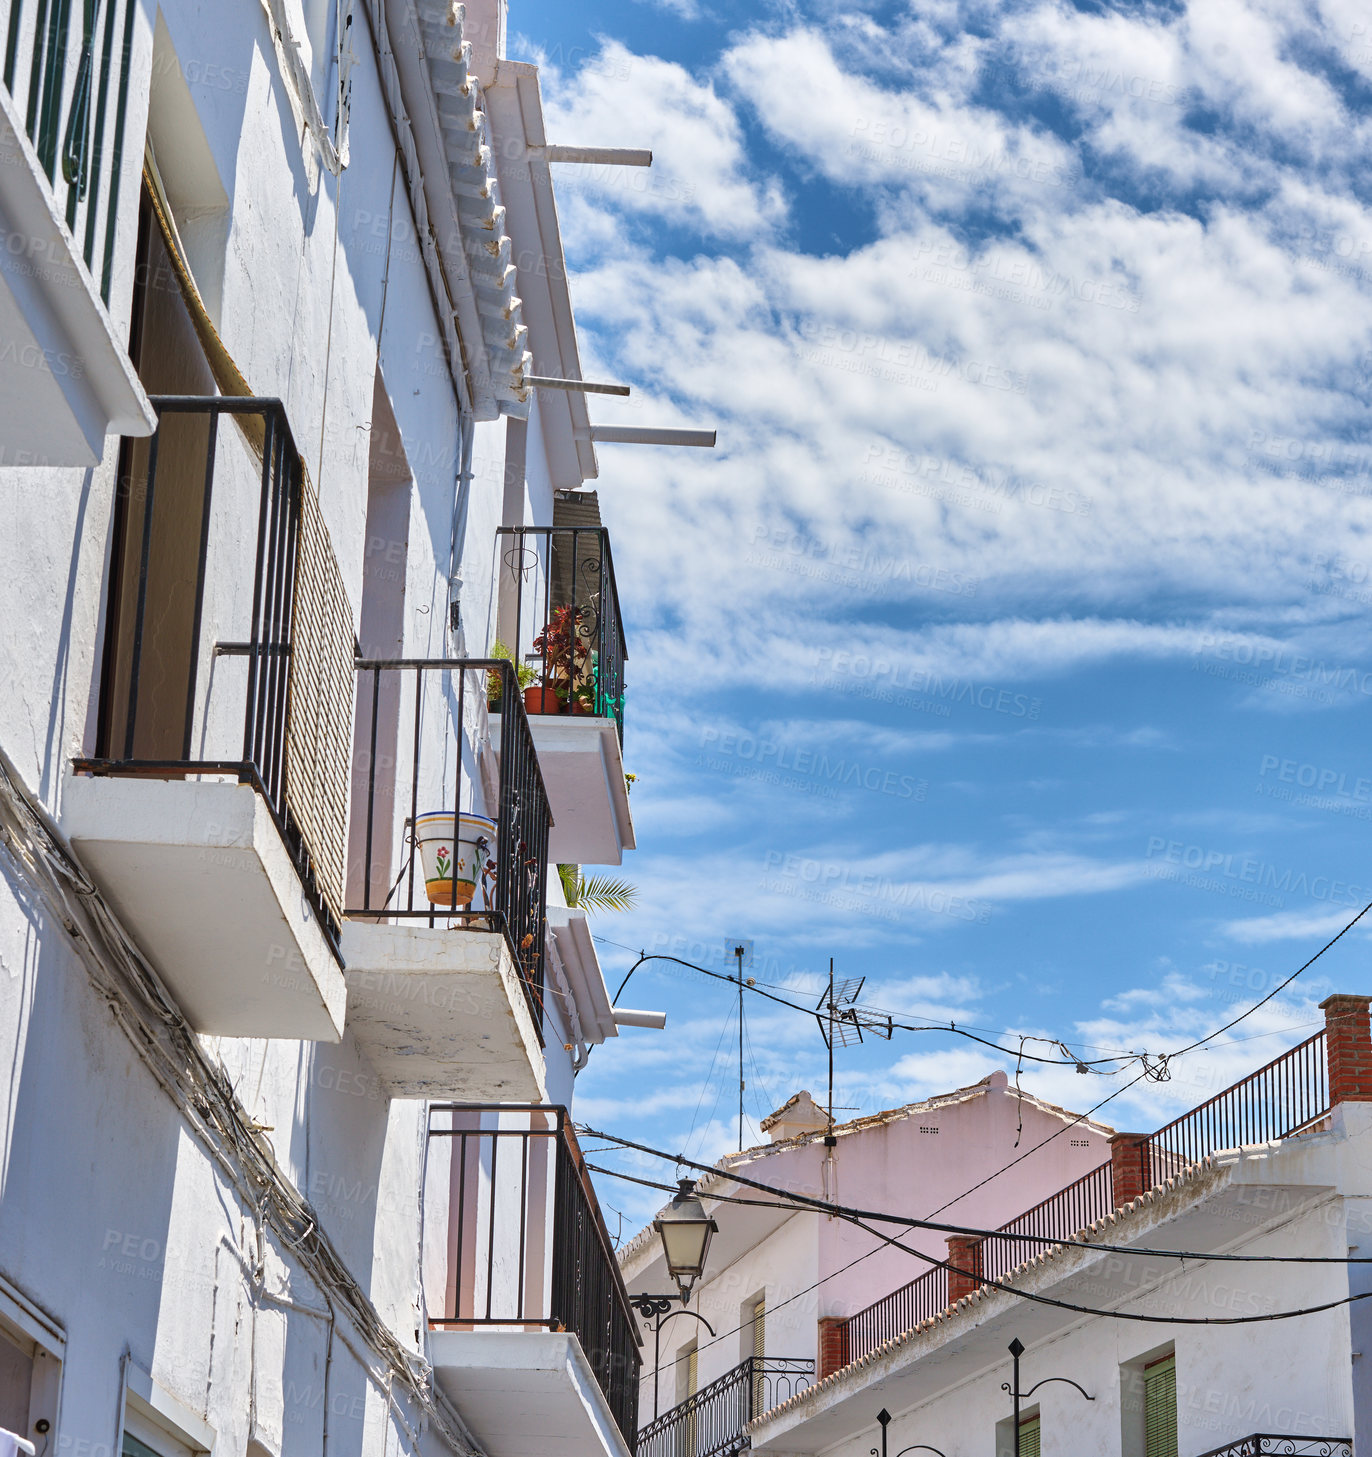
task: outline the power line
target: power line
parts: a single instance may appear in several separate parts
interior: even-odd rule
[[[947,1234],[1018,1241],[1025,1244],[1079,1248],[1099,1253],[1224,1263],[1328,1265],[1346,1266],[1372,1264],[1372,1257],[1225,1253],[1114,1245],[1098,1241],[939,1223],[911,1216],[842,1205],[754,1180],[731,1170],[703,1164],[627,1140],[619,1140],[626,1146],[669,1162],[683,1163],[779,1197],[771,1200],[753,1200],[742,1196],[711,1193],[707,1196],[716,1202],[826,1214],[855,1222],[874,1221]],[[676,1187],[659,1181],[587,1164],[589,1170],[672,1194]],[[946,1263],[916,1250],[905,1251],[936,1264]],[[613,1138],[608,1135],[587,1130],[589,1136]],[[873,1237],[887,1238],[862,1224]]]

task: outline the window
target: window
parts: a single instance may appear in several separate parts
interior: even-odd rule
[[[46,1434],[52,1434],[56,1424],[65,1343],[62,1331],[16,1288],[0,1277],[0,1426],[42,1448]]]
[[[1021,1422],[1019,1432],[1019,1447],[1020,1457],[1040,1457],[1040,1418],[1036,1415]]]
[[[766,1307],[765,1296],[759,1296],[751,1305],[751,1354],[755,1362],[753,1380],[753,1413],[757,1414],[771,1406],[762,1362],[766,1353]]]
[[[1175,1358],[1174,1352],[1144,1367],[1144,1457],[1177,1457],[1178,1446]]]

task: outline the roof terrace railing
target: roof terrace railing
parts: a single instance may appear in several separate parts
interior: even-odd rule
[[[1141,1159],[1142,1189],[1152,1189],[1218,1150],[1288,1137],[1314,1127],[1331,1112],[1325,1034],[1322,1030],[1200,1106],[1169,1123],[1121,1154]],[[1114,1163],[1105,1162],[970,1246],[968,1274],[974,1279],[1004,1282],[1022,1265],[1110,1214],[1117,1207]],[[948,1269],[938,1265],[845,1320],[839,1346],[846,1365],[941,1313],[949,1304]],[[1302,1451],[1272,1447],[1252,1451]],[[1242,1446],[1231,1449],[1237,1453],[1251,1450]],[[1244,1440],[1306,1440],[1257,1438]]]

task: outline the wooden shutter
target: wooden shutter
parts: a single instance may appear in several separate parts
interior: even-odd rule
[[[1175,1361],[1174,1353],[1146,1367],[1144,1371],[1145,1457],[1177,1457],[1178,1448]]]
[[[1020,1430],[1020,1457],[1040,1457],[1040,1419],[1036,1416],[1021,1423]]]
[[[693,1346],[688,1353],[687,1364],[687,1387],[686,1394],[688,1398],[695,1395],[699,1391],[698,1372],[698,1349]]]

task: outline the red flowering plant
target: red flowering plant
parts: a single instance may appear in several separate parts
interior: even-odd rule
[[[532,644],[533,651],[541,656],[543,663],[543,686],[553,691],[563,706],[579,692],[587,673],[590,649],[580,638],[573,609],[569,604],[558,608]]]

